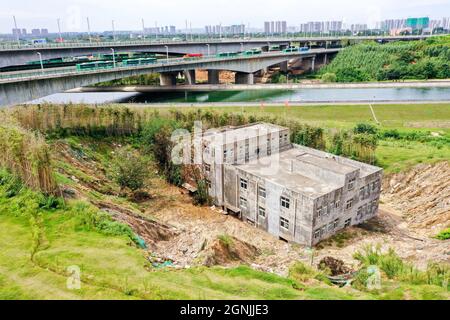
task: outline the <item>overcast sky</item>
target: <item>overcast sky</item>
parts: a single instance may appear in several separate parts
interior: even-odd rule
[[[433,18],[440,18],[444,16],[450,16],[450,0],[219,0],[126,0],[122,1],[104,0],[80,0],[66,1],[44,0],[1,0],[0,23],[0,32],[10,33],[13,26],[13,15],[17,17],[18,26],[22,28],[47,28],[51,31],[57,31],[57,17],[61,18],[63,31],[87,31],[86,16],[90,18],[92,30],[98,31],[111,30],[111,19],[115,20],[116,30],[142,30],[141,18],[145,18],[146,27],[153,27],[156,20],[159,26],[166,25],[174,25],[180,28],[184,28],[186,20],[192,21],[193,28],[202,28],[208,24],[232,24],[243,23],[252,27],[262,28],[264,20],[286,20],[290,26],[298,25],[302,22],[328,20],[342,20],[346,23],[368,23],[370,27],[378,20],[393,18],[403,18],[413,16],[429,16]]]

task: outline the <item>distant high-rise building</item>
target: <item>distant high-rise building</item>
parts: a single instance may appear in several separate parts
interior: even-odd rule
[[[270,24],[271,23],[267,21],[265,22],[264,23],[264,33],[267,34],[271,34]]]
[[[386,19],[388,20],[381,21],[379,25],[379,29],[386,31],[389,31],[395,29],[400,29],[405,28],[406,24],[406,20],[404,19]]]
[[[237,35],[244,34],[246,29],[245,25],[243,24],[237,24],[239,25],[221,26],[220,25],[214,26],[210,26],[212,25],[205,26],[205,32],[209,35],[221,35],[219,34],[226,35]]]
[[[22,32],[22,30],[17,28],[13,28],[15,29],[12,29],[12,34],[15,36],[20,36]]]
[[[39,29],[32,29],[31,31],[31,35],[34,36],[40,36],[41,34],[41,30]]]
[[[308,33],[317,33],[324,32],[324,33],[341,31],[343,27],[343,25],[342,21],[311,21],[313,22],[309,22],[302,24],[301,23],[300,30],[301,32]]]
[[[44,28],[42,29],[41,30],[41,35],[43,35],[47,36],[49,33],[48,29]]]
[[[176,34],[176,27],[174,26],[164,26],[160,27],[157,27],[145,28],[144,31],[146,34],[155,35],[163,34],[164,35],[171,35]]]
[[[430,25],[430,19],[427,17],[422,17],[420,18],[408,18],[406,21],[406,27],[413,29],[411,30],[425,29],[429,27]]]
[[[351,32],[354,33],[362,32],[363,31],[368,30],[368,28],[367,24],[352,24],[350,28]]]
[[[285,21],[266,21],[264,24],[264,33],[268,35],[271,34],[283,34],[287,32],[287,22]]]

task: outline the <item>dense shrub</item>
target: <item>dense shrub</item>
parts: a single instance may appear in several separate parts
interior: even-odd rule
[[[337,56],[331,63],[320,70],[318,76],[323,77],[327,74],[335,73],[337,82],[374,81],[410,79],[430,79],[437,78],[441,79],[450,77],[449,59],[450,51],[450,37],[442,37],[429,41],[421,41],[399,42],[383,44],[379,44],[375,42],[367,42],[351,46],[340,52]]]
[[[335,73],[328,72],[328,73],[323,74],[321,78],[322,81],[328,83],[336,82],[337,81],[337,77]]]
[[[7,168],[15,177],[20,178],[23,183],[34,190],[49,194],[57,194],[58,188],[54,176],[50,151],[49,147],[41,135],[33,133],[13,124],[4,123],[0,125],[0,167]]]
[[[130,147],[126,147],[118,150],[116,153],[111,164],[110,171],[111,176],[122,189],[128,188],[132,191],[138,190],[144,187],[149,171],[147,163],[143,157]]]

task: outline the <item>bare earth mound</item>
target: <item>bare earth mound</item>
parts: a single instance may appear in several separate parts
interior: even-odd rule
[[[441,162],[433,165],[427,164],[420,164],[407,172],[391,175],[384,180],[382,200],[396,210],[400,211],[409,228],[415,229],[422,234],[430,236],[435,234],[446,227],[450,226],[450,166],[449,162]]]
[[[260,253],[258,249],[254,246],[240,240],[234,237],[227,237],[226,240],[221,238],[214,240],[206,249],[204,253],[204,260],[202,264],[207,266],[220,265],[227,265],[235,263],[251,263]]]

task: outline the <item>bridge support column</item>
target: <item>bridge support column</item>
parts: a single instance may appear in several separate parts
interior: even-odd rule
[[[178,73],[176,72],[169,72],[165,73],[161,73],[160,76],[160,85],[163,86],[175,86],[177,82],[177,77]]]
[[[186,81],[186,83],[190,85],[194,85],[196,82],[196,74],[195,70],[185,70],[184,73]]]
[[[220,83],[219,80],[219,70],[208,70],[208,84],[210,84],[215,85]]]
[[[311,71],[314,72],[315,70],[315,57],[313,57],[312,60],[311,67]]]
[[[235,83],[238,84],[254,84],[254,75],[253,73],[249,73],[237,72],[235,76]]]
[[[288,61],[287,61],[280,63],[280,71],[284,72],[288,72]]]

